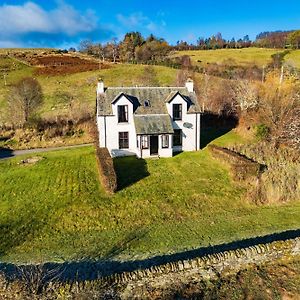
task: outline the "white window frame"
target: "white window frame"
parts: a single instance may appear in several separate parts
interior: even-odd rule
[[[162,146],[163,149],[165,149],[169,148],[169,135],[165,134],[161,136]]]
[[[119,132],[119,147],[120,151],[122,149],[129,149],[129,132]],[[126,135],[127,137],[125,138],[124,136]]]
[[[141,148],[144,149],[149,149],[149,137],[146,135],[142,135],[141,140]]]
[[[119,105],[118,108],[118,123],[128,123],[129,121],[128,105]],[[124,109],[124,120],[120,120],[122,119],[120,113],[121,113],[120,110],[123,109]]]

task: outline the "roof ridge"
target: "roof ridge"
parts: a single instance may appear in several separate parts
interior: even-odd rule
[[[136,86],[134,87],[108,87],[106,88],[111,90],[124,89],[188,89],[185,87],[177,87],[173,86],[175,87],[170,86],[166,87],[145,87],[147,86],[141,87],[142,86],[136,87]]]
[[[135,114],[134,112],[134,116],[140,117],[141,116],[169,116],[169,114],[167,113],[159,113],[145,114]]]

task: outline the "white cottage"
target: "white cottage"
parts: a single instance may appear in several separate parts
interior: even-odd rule
[[[99,134],[99,139],[100,147],[106,147],[113,157],[133,155],[142,158],[146,158],[154,156],[161,157],[172,157],[174,152],[187,151],[196,151],[200,149],[200,118],[201,112],[194,89],[194,85],[192,80],[188,80],[185,87],[109,87],[105,88],[103,81],[98,81],[97,94],[97,123]]]

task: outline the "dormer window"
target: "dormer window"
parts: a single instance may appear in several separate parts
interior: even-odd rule
[[[121,123],[127,123],[128,121],[128,105],[119,105],[118,108],[118,122]]]
[[[173,120],[182,120],[182,104],[173,104]]]
[[[149,107],[150,106],[150,102],[147,100],[145,100],[144,103],[144,107]]]

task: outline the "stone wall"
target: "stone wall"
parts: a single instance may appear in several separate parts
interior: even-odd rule
[[[40,276],[42,273],[31,272],[22,274],[29,274],[29,277],[22,277],[21,280],[9,280],[0,274],[0,298],[19,300],[32,299],[57,299],[58,295],[65,299],[104,299],[173,299],[177,292],[183,291],[192,285],[201,296],[201,283],[206,282],[210,285],[221,281],[228,276],[233,276],[243,270],[252,269],[256,266],[271,263],[275,263],[299,261],[300,257],[300,238],[296,237],[285,241],[278,241],[241,248],[234,250],[230,250],[208,255],[205,255],[186,260],[180,260],[130,272],[125,272],[105,277],[100,276],[94,280],[76,280],[68,282],[62,282],[56,279],[43,282],[46,277]],[[38,265],[34,270],[43,270],[43,265],[41,269]]]
[[[209,276],[211,269],[215,272],[221,272],[225,270],[237,270],[251,264],[258,264],[284,258],[289,258],[293,256],[300,255],[300,238],[297,238],[284,241],[279,241],[267,244],[260,244],[244,248],[222,252],[201,257],[189,260],[183,260],[152,267],[147,269],[139,270],[117,274],[100,279],[101,283],[118,284],[122,284],[134,281],[149,279],[161,276],[182,272],[197,273],[203,276]]]
[[[214,157],[229,164],[230,167],[235,180],[245,180],[245,179],[258,177],[263,169],[263,166],[258,163],[253,161],[242,155],[231,150],[214,145],[209,145],[208,148]]]

